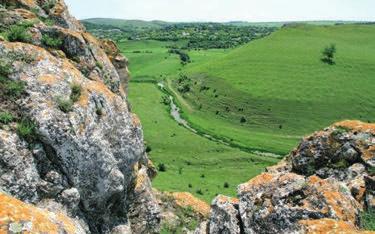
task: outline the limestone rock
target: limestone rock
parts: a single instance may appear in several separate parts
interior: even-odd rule
[[[241,233],[239,221],[239,213],[238,200],[230,198],[225,196],[219,195],[214,200],[212,203],[211,208],[210,218],[209,233],[235,234]]]
[[[161,210],[158,204],[155,196],[152,191],[151,182],[148,176],[146,167],[142,166],[138,173],[135,186],[133,191],[129,198],[133,201],[130,206],[129,218],[130,218],[131,227],[134,233],[159,233],[160,215]]]
[[[356,121],[343,121],[303,139],[299,146],[288,156],[276,166],[267,168],[266,172],[243,184],[238,187],[239,207],[240,216],[236,218],[236,202],[230,202],[231,199],[219,196],[212,204],[212,210],[208,225],[209,229],[208,233],[240,233],[258,234],[265,233],[372,233],[359,231],[362,210],[374,209],[374,184],[373,167],[375,155],[375,124],[369,124]],[[199,227],[195,233],[204,233],[205,228]],[[217,227],[226,227],[225,231]]]
[[[56,233],[79,234],[86,233],[79,223],[71,219],[63,214],[58,212],[54,213],[29,205],[7,195],[0,193],[0,233]]]
[[[151,165],[145,152],[142,129],[139,119],[131,113],[123,87],[128,79],[123,79],[127,70],[127,60],[119,52],[115,44],[108,56],[104,49],[108,43],[102,47],[101,42],[86,32],[84,28],[75,18],[70,15],[63,0],[9,0],[0,2],[5,8],[0,9],[0,27],[8,28],[20,23],[25,23],[26,30],[32,38],[25,42],[9,42],[5,40],[0,40],[0,64],[10,68],[6,75],[7,80],[24,84],[25,89],[17,99],[10,101],[4,95],[0,95],[0,109],[11,112],[17,122],[26,121],[32,125],[32,134],[21,139],[17,134],[17,123],[12,123],[0,128],[0,189],[5,192],[23,201],[50,209],[57,208],[89,227],[91,233],[109,233],[113,230],[122,230],[131,223],[137,227],[132,233],[144,233],[159,229],[159,208],[152,191],[149,175],[153,175]],[[48,43],[45,38],[54,38],[55,43]]]

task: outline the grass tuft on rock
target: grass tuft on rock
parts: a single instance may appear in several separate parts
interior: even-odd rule
[[[7,37],[10,42],[30,42],[32,38],[31,34],[28,31],[28,27],[27,27],[24,25],[14,25],[10,27],[7,33]]]
[[[14,119],[14,118],[12,114],[8,112],[0,112],[0,123],[7,124],[11,123]]]
[[[67,113],[71,111],[72,111],[73,107],[73,103],[69,98],[68,100],[60,97],[56,99],[58,100],[57,101],[59,109],[65,113]]]
[[[29,142],[34,140],[37,138],[36,129],[36,124],[32,121],[29,119],[22,119],[17,125],[17,132],[19,136]]]

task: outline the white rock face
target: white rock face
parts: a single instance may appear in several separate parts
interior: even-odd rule
[[[30,16],[34,21],[41,17],[49,17],[55,21],[58,26],[48,26],[39,21],[27,30],[33,37],[28,43],[0,41],[0,65],[10,67],[6,75],[7,82],[23,82],[25,86],[24,93],[13,100],[6,96],[0,98],[0,108],[16,114],[15,123],[26,119],[35,125],[32,139],[23,139],[17,136],[16,123],[5,125],[0,130],[0,189],[24,201],[36,204],[47,199],[52,199],[63,205],[69,215],[76,215],[87,223],[92,233],[108,233],[115,227],[132,223],[129,219],[129,209],[141,215],[136,220],[147,223],[141,231],[133,230],[133,233],[151,233],[159,230],[159,209],[153,195],[147,173],[140,174],[138,170],[143,167],[147,171],[148,161],[144,146],[142,129],[137,117],[130,112],[123,86],[127,62],[113,45],[111,53],[116,54],[116,67],[112,64],[112,60],[101,47],[100,42],[84,31],[83,27],[69,14],[63,1],[58,1],[49,9],[45,9],[35,1],[15,1],[15,7],[22,7],[22,14],[12,8],[6,11],[7,17],[0,19],[0,25],[10,26],[17,22],[10,19],[29,20]],[[58,49],[49,47],[40,39],[46,35],[53,38],[61,38],[61,44]],[[147,177],[141,191],[136,190],[135,184],[139,176]],[[73,99],[74,87],[79,87],[79,94]],[[29,11],[38,8],[37,15]],[[133,203],[144,205],[137,208]],[[147,201],[147,205],[142,204],[143,199]],[[120,76],[116,68],[121,68]]]

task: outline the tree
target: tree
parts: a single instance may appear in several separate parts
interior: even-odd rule
[[[321,58],[322,62],[332,65],[335,64],[334,58],[335,56],[336,50],[336,46],[334,44],[330,44],[332,45],[326,47],[322,52],[323,57]]]

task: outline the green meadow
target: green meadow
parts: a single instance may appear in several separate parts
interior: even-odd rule
[[[169,47],[177,45],[182,46],[184,41],[171,42],[149,41],[124,41],[119,43],[121,50],[130,60],[130,68],[133,81],[130,85],[130,100],[135,111],[140,117],[144,127],[146,141],[152,149],[150,156],[156,165],[164,164],[167,170],[160,173],[153,183],[156,188],[169,191],[189,191],[209,202],[218,192],[228,195],[235,195],[235,187],[261,172],[265,167],[276,163],[277,159],[259,156],[249,152],[257,151],[285,155],[294,148],[302,137],[340,120],[347,119],[359,119],[365,121],[375,121],[375,102],[372,101],[375,88],[375,45],[372,41],[375,37],[375,25],[337,25],[333,26],[295,25],[282,28],[269,36],[234,49],[194,50],[187,51],[192,62],[182,66],[177,55],[168,53]],[[144,81],[162,81],[176,99],[182,110],[182,116],[196,129],[203,133],[207,133],[234,146],[230,147],[213,142],[199,136],[180,126],[170,117],[168,107],[162,103],[163,93],[153,84]],[[336,44],[335,65],[329,65],[321,61],[322,50],[332,44]],[[223,188],[226,181],[230,188]]]
[[[235,197],[237,185],[246,181],[264,171],[265,167],[275,164],[277,159],[262,157],[220,144],[199,136],[179,125],[170,117],[168,106],[162,103],[162,98],[164,94],[157,88],[155,84],[147,83],[131,83],[129,97],[133,107],[133,111],[139,115],[144,129],[144,133],[147,144],[151,149],[149,156],[156,166],[164,164],[165,171],[159,171],[158,175],[153,182],[153,186],[159,189],[167,191],[187,191],[204,200],[209,202],[218,194],[223,194]]]
[[[343,119],[359,119],[365,121],[375,121],[375,105],[373,101],[375,70],[375,44],[371,42],[375,37],[375,25],[351,25],[329,26],[298,25],[293,27],[285,27],[267,37],[237,48],[218,59],[208,61],[195,66],[187,67],[184,71],[185,77],[175,76],[172,87],[176,90],[184,86],[189,86],[189,92],[179,92],[186,118],[196,127],[227,139],[235,144],[264,151],[285,154],[293,148],[301,137]],[[329,65],[320,61],[322,49],[331,44],[335,44],[337,49],[335,65]]]

